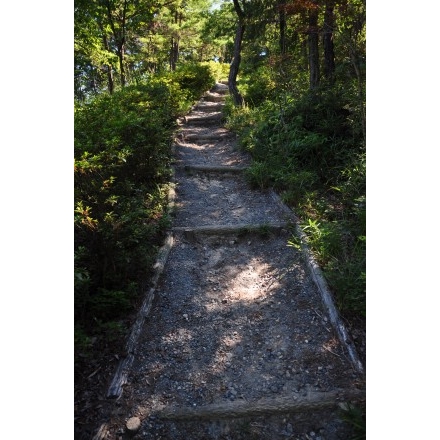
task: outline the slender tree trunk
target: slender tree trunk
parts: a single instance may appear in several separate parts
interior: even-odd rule
[[[350,43],[349,49],[351,61],[356,74],[358,88],[359,108],[363,136],[365,142],[366,138],[366,117],[364,89],[364,83],[360,68],[359,67],[358,58],[355,50]]]
[[[124,65],[125,49],[126,18],[127,6],[127,0],[124,1],[123,9],[122,14],[120,25],[120,30],[116,30],[113,18],[112,7],[110,1],[106,0],[105,4],[107,12],[107,16],[110,26],[112,30],[113,36],[117,46],[116,50],[119,62],[120,70],[121,86],[124,87],[126,83],[126,78]]]
[[[108,89],[110,94],[113,94],[114,89],[114,85],[113,70],[111,65],[108,63],[105,67],[106,69],[108,81]],[[103,29],[100,30],[103,32],[103,41],[104,47],[106,51],[109,51],[109,46],[108,42],[107,37],[104,33]]]
[[[174,37],[171,37],[170,46],[169,64],[170,68],[171,71],[175,71],[176,66],[175,59],[174,50],[175,52],[175,41]]]
[[[118,59],[119,61],[120,70],[121,86],[124,87],[126,83],[126,77],[124,63],[124,54],[125,56],[124,43],[120,44],[117,50]]]
[[[125,53],[126,31],[126,20],[127,4],[127,0],[124,0],[124,4],[123,8],[121,28],[121,36],[119,52],[120,54],[120,58],[121,80],[121,86],[124,87],[126,83],[126,76],[124,63],[125,59]]]
[[[180,38],[177,31],[176,31],[176,35],[171,36],[170,58],[170,69],[171,71],[175,71],[179,56],[179,48]],[[181,26],[182,20],[182,14],[180,14],[176,11],[174,15],[174,23],[177,25]]]
[[[333,42],[334,20],[334,0],[327,0],[325,7],[323,33],[324,64],[324,75],[331,85],[334,81],[335,63],[334,45]]]
[[[178,62],[179,56],[179,36],[175,37],[174,36],[171,38],[170,57],[170,67],[171,71],[175,71]]]
[[[280,29],[279,40],[280,52],[283,56],[286,52],[286,39],[285,35],[286,31],[286,21],[285,6],[284,4],[280,4],[278,5],[279,11],[279,23]]]
[[[233,0],[234,4],[234,7],[238,17],[238,21],[236,31],[234,43],[234,52],[232,61],[230,67],[229,75],[228,79],[229,91],[233,98],[235,106],[243,106],[244,100],[238,89],[237,84],[237,78],[239,70],[241,59],[241,49],[243,37],[245,29],[244,18],[244,13],[238,1],[239,0]]]
[[[311,89],[315,89],[319,84],[319,76],[320,71],[319,66],[319,51],[318,44],[319,40],[318,29],[318,9],[319,8],[315,7],[309,10],[309,21],[308,38],[309,60],[310,86]],[[312,1],[316,6],[316,0]]]

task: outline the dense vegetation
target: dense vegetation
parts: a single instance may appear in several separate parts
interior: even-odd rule
[[[194,101],[217,80],[229,77],[230,97],[226,108],[227,126],[238,134],[241,147],[253,156],[253,164],[248,173],[249,181],[258,188],[274,187],[299,217],[311,247],[323,270],[342,313],[349,323],[362,323],[365,317],[366,190],[365,69],[366,63],[365,0],[237,0],[220,2],[215,9],[208,0],[134,0],[75,0],[75,349],[82,354],[98,350],[96,341],[122,340],[148,280],[153,262],[169,222],[166,206],[170,178],[171,142],[176,118],[186,113]],[[300,246],[298,239],[292,236],[289,245]]]
[[[271,10],[267,2],[258,3],[262,9],[245,2],[241,3],[247,29],[243,41],[241,73],[237,82],[243,105],[235,106],[237,99],[231,99],[228,108],[228,126],[238,133],[242,148],[250,152],[254,160],[247,177],[259,188],[274,187],[299,216],[310,245],[323,270],[343,315],[347,318],[362,320],[365,316],[366,240],[365,69],[365,4],[361,1],[297,1],[281,3]],[[260,20],[261,11],[273,20]],[[301,245],[293,236],[290,245]],[[322,55],[315,60],[315,54]]]
[[[125,330],[122,320],[132,311],[149,276],[156,252],[168,224],[167,205],[167,186],[170,180],[171,140],[176,118],[185,113],[198,97],[215,83],[215,79],[208,66],[186,65],[171,73],[159,75],[142,84],[128,86],[109,95],[103,94],[86,103],[77,103],[75,111],[75,306],[76,340],[83,350],[88,344],[90,336],[106,332],[108,336],[116,336]]]

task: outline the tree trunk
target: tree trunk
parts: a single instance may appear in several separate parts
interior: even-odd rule
[[[119,61],[120,70],[121,86],[124,87],[126,83],[126,79],[124,63],[124,52],[125,54],[124,48],[124,44],[121,44],[118,46],[117,53]]]
[[[120,17],[120,29],[117,30],[114,23],[112,6],[109,0],[107,0],[105,3],[107,14],[108,21],[112,30],[113,36],[116,43],[116,50],[119,62],[120,70],[121,86],[124,87],[126,82],[126,78],[124,65],[126,28],[126,20],[127,4],[127,0],[125,0],[123,6],[122,17]]]
[[[285,36],[286,26],[286,21],[285,6],[284,4],[280,4],[278,5],[279,11],[279,23],[280,29],[279,40],[280,52],[283,56],[286,52],[286,40]]]
[[[171,38],[170,59],[170,67],[171,71],[175,71],[179,55],[179,40],[173,37]]]
[[[230,66],[230,70],[228,79],[229,91],[233,98],[235,106],[243,106],[244,100],[237,87],[236,79],[238,75],[241,58],[241,49],[243,37],[245,29],[244,18],[244,13],[240,6],[237,0],[233,0],[235,10],[238,16],[238,21],[237,25],[235,38],[234,43],[234,52],[232,61]]]
[[[319,84],[319,55],[318,42],[319,38],[318,31],[318,9],[316,6],[316,0],[314,0],[313,3],[316,7],[311,8],[309,12],[309,21],[308,38],[309,60],[310,84],[310,89],[315,89]]]
[[[179,45],[180,39],[179,32],[177,32],[171,37],[170,58],[170,69],[171,71],[175,71],[179,56]],[[182,23],[182,14],[179,14],[178,11],[175,11],[174,16],[174,23],[180,27]]]
[[[335,63],[334,45],[333,42],[334,20],[334,0],[327,0],[325,7],[323,33],[324,63],[324,75],[331,85],[334,81]]]
[[[113,70],[111,65],[107,64],[105,67],[106,69],[108,81],[108,89],[110,94],[113,94],[114,89],[114,85]],[[109,46],[107,38],[105,34],[104,33],[103,29],[100,30],[103,32],[103,41],[104,47],[106,51],[109,51]]]
[[[366,139],[366,116],[364,90],[363,76],[359,67],[358,58],[355,49],[350,45],[349,49],[351,61],[356,74],[358,89],[359,106],[360,118],[362,127],[362,131],[365,143]]]

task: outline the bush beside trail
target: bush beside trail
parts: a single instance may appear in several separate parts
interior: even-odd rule
[[[229,128],[239,134],[241,147],[252,154],[253,163],[247,174],[249,181],[257,187],[264,188],[270,187],[279,192],[286,203],[293,208],[300,218],[310,246],[322,268],[340,309],[345,317],[364,320],[365,316],[366,293],[365,284],[366,258],[366,174],[365,143],[356,111],[356,102],[348,89],[326,88],[300,93],[293,86],[268,93],[263,100],[247,83],[252,84],[255,77],[251,74],[243,79],[246,100],[254,105],[237,108],[230,103],[227,107]],[[292,236],[291,245],[299,246],[298,240]]]
[[[171,175],[170,168],[172,133],[176,125],[176,118],[187,113],[193,103],[207,90],[215,84],[215,79],[208,66],[194,64],[182,66],[174,72],[151,77],[148,82],[126,87],[110,95],[101,95],[86,103],[76,104],[75,113],[75,191],[74,195],[75,209],[75,353],[86,353],[92,342],[102,337],[106,339],[119,338],[127,331],[126,319],[139,303],[144,285],[151,274],[151,268],[169,222],[167,210],[168,187]]]

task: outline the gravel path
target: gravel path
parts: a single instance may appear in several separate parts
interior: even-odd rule
[[[303,256],[295,249],[287,245],[292,232],[292,220],[269,193],[251,190],[242,174],[216,171],[187,170],[189,165],[247,167],[250,158],[238,151],[234,137],[221,126],[221,104],[228,87],[218,84],[194,109],[176,135],[175,154],[175,171],[176,190],[173,242],[162,274],[156,287],[151,308],[136,344],[133,363],[122,396],[114,403],[109,421],[95,438],[105,439],[134,438],[139,439],[293,439],[338,440],[351,438],[351,427],[341,420],[340,405],[344,402],[363,398],[363,377],[353,366],[332,325],[318,289],[307,271]]]

